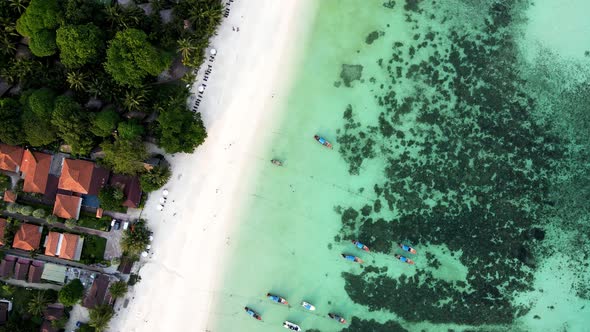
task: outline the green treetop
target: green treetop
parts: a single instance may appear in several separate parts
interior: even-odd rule
[[[103,158],[104,163],[111,167],[115,173],[128,174],[133,175],[137,174],[143,170],[143,164],[141,163],[147,156],[146,148],[140,139],[135,139],[129,140],[117,138],[114,143],[106,142],[102,143],[101,146],[105,155],[104,160]]]
[[[88,113],[83,112],[79,104],[70,97],[64,96],[58,96],[55,101],[55,106],[51,121],[54,126],[58,129],[58,133],[65,143],[71,146],[73,153],[85,155],[90,153],[93,143],[91,135],[88,131]]]
[[[88,63],[94,62],[98,60],[101,51],[104,47],[104,43],[101,30],[95,24],[90,23],[83,25],[73,25],[60,27],[57,31],[57,45],[60,50],[60,58],[62,63],[66,66],[72,68],[78,68]]]
[[[10,145],[19,145],[25,143],[26,137],[22,130],[21,111],[21,106],[15,99],[4,98],[6,99],[0,99],[0,123],[2,124],[0,127],[0,140]]]
[[[74,279],[67,284],[59,291],[58,296],[59,302],[67,306],[72,306],[82,299],[84,292],[84,287],[79,279]]]
[[[24,98],[25,102],[25,107],[22,116],[22,123],[24,132],[29,143],[33,146],[40,146],[47,145],[54,142],[57,138],[57,132],[51,122],[55,98],[55,93],[47,88],[44,88],[34,91]]]
[[[144,78],[149,75],[156,76],[168,67],[172,60],[170,56],[157,50],[147,39],[147,35],[143,31],[136,29],[127,29],[117,33],[114,39],[110,41],[107,51],[107,60],[105,64],[106,71],[120,84],[132,86],[140,86]]]
[[[92,120],[90,131],[95,135],[101,137],[105,137],[110,136],[117,127],[120,120],[119,114],[115,111],[113,107],[107,107],[95,114]]]
[[[32,0],[25,11],[17,21],[16,29],[22,35],[30,39],[29,45],[32,53],[38,56],[47,56],[55,53],[56,48],[55,41],[55,31],[62,19],[62,13],[57,0]]]

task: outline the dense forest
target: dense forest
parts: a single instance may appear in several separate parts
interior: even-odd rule
[[[102,150],[102,163],[118,173],[137,174],[144,172],[141,162],[148,157],[144,142],[154,142],[168,153],[191,152],[204,141],[207,135],[199,114],[192,113],[187,105],[188,86],[194,79],[194,71],[204,61],[204,51],[221,20],[223,5],[219,0],[144,0],[128,1],[92,0],[5,0],[0,2],[0,141],[12,145],[22,145],[52,151],[64,150],[75,156],[88,157],[93,152]]]

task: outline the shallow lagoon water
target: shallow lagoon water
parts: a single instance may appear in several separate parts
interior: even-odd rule
[[[331,1],[322,0],[301,67],[285,106],[284,118],[266,133],[273,141],[265,154],[251,158],[259,166],[242,212],[240,227],[230,241],[230,259],[212,318],[212,331],[281,331],[282,320],[297,322],[307,331],[404,331],[490,330],[503,331],[583,331],[590,321],[590,305],[588,287],[588,208],[584,206],[588,176],[588,114],[581,105],[590,100],[588,83],[590,60],[580,47],[563,49],[569,45],[542,33],[542,13],[555,12],[555,4],[518,2],[510,5],[495,1],[387,2]],[[397,241],[411,242],[419,251],[413,267],[392,259]],[[291,307],[275,305],[264,297],[267,291],[286,297]],[[336,145],[333,151],[320,146],[311,138],[318,132]],[[343,326],[325,317],[329,311],[341,314],[353,324]],[[349,242],[358,237],[375,251],[371,253],[360,252]],[[362,266],[339,258],[340,253],[356,254],[366,261]],[[254,321],[242,311],[246,304],[262,314],[263,322]],[[298,305],[304,300],[314,303],[319,310],[310,314]],[[585,25],[576,21],[573,16],[564,31],[581,30]],[[285,161],[281,169],[269,163],[271,157]],[[558,17],[547,28],[559,31]],[[583,9],[584,2],[565,4]],[[558,252],[557,247],[566,245],[572,250]]]

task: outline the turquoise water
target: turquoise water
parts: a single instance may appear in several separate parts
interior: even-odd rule
[[[220,291],[216,292],[217,309],[212,313],[213,331],[280,331],[282,320],[294,321],[308,331],[468,331],[583,331],[590,321],[589,251],[589,187],[590,57],[578,43],[590,40],[574,33],[575,48],[541,29],[560,30],[559,19],[566,23],[562,35],[577,31],[590,37],[584,19],[555,4],[466,0],[445,2],[322,0],[297,78],[284,107],[284,118],[271,129],[273,144],[264,155],[251,157],[258,169],[253,187],[248,191],[239,229],[231,241],[230,260]],[[413,267],[393,259],[397,242],[412,243],[418,251]],[[292,304],[288,307],[274,304],[264,297],[268,291],[283,296]],[[261,323],[250,318],[242,311],[247,304],[264,316]],[[341,314],[351,323],[343,326],[325,317],[329,311]],[[330,151],[313,141],[316,132],[335,144]],[[357,238],[372,248],[372,253],[359,252],[349,241]],[[342,260],[341,253],[358,255],[366,262],[361,265]],[[310,314],[298,305],[304,300],[315,304],[318,310]],[[272,158],[282,159],[285,165],[280,168],[267,162]],[[584,10],[582,0],[562,4]],[[571,16],[549,18],[549,11]]]

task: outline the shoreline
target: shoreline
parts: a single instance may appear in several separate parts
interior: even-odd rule
[[[273,122],[280,121],[282,106],[294,76],[298,57],[302,52],[301,43],[297,43],[309,27],[307,23],[313,19],[313,6],[310,1],[277,2],[266,0],[248,8],[245,1],[232,2],[229,17],[225,18],[210,45],[217,50],[212,72],[208,73],[207,87],[198,106],[210,137],[192,154],[167,155],[172,171],[172,178],[165,187],[169,192],[163,212],[156,210],[163,190],[151,193],[142,214],[155,234],[149,258],[140,260],[140,274],[142,278],[116,306],[116,313],[110,325],[109,331],[144,331],[177,330],[204,331],[215,323],[214,311],[218,286],[222,279],[232,242],[239,229],[239,213],[245,203],[239,198],[248,195],[245,191],[254,179],[255,167],[250,161],[267,148],[270,141],[269,134],[264,132]],[[196,77],[202,78],[209,62],[205,61]],[[190,90],[197,95],[201,80],[197,79]],[[122,305],[129,300],[128,306]]]

